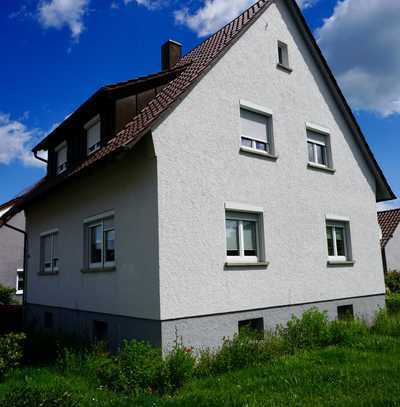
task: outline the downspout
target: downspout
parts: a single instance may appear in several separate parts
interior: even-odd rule
[[[23,284],[24,284],[23,288],[22,305],[25,306],[26,302],[26,298],[27,278],[27,247],[28,243],[27,239],[27,235],[26,231],[6,223],[3,223],[2,227],[3,226],[15,231],[24,235],[24,240],[23,261],[23,266],[24,280]]]
[[[40,158],[37,154],[39,153],[37,151],[33,151],[33,153],[34,157],[40,161],[41,161],[47,164],[48,162],[49,161],[45,159],[41,157]]]

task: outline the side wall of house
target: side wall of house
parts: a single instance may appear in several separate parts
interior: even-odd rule
[[[23,269],[24,234],[18,232],[3,226],[0,230],[0,284],[4,285],[11,288],[16,288],[17,269]],[[8,223],[20,229],[25,230],[25,216],[23,212],[13,217]]]
[[[27,209],[27,228],[29,239],[29,256],[27,282],[27,303],[31,305],[33,317],[42,320],[41,307],[53,307],[56,314],[58,313],[60,325],[68,325],[64,317],[71,311],[74,318],[74,311],[81,312],[77,321],[84,319],[90,321],[94,312],[99,320],[99,314],[103,314],[106,323],[112,315],[142,319],[159,320],[158,242],[156,162],[151,137],[147,137],[136,146],[135,150],[121,158],[95,169],[90,173],[75,179],[51,193]],[[109,211],[114,211],[116,267],[115,271],[105,272],[81,273],[84,267],[84,220]],[[59,273],[55,275],[39,275],[40,267],[40,233],[58,228],[58,241]],[[114,331],[118,329],[125,330],[121,327],[111,327]]]
[[[240,311],[382,294],[384,289],[375,201],[375,181],[355,140],[341,114],[291,17],[282,2],[276,2],[251,27],[153,133],[156,154],[158,158],[160,235],[160,291],[162,320],[178,321],[208,315],[226,315]],[[264,237],[269,268],[226,268],[225,202],[233,202],[261,207],[264,213]],[[240,102],[241,98],[272,110],[275,145],[277,160],[240,152]],[[355,262],[353,266],[329,267],[327,263],[327,244],[325,220],[327,213],[350,218],[352,252]],[[312,122],[330,130],[335,174],[307,168],[306,122]],[[277,68],[277,41],[288,43],[291,74]],[[237,324],[231,324],[230,333],[236,332]]]
[[[400,271],[400,226],[398,226],[393,236],[386,245],[385,250],[387,266],[388,271],[392,271],[395,270]]]

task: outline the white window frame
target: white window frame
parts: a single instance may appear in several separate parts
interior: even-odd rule
[[[226,207],[225,214],[225,247],[226,261],[229,263],[259,263],[263,261],[263,230],[262,213],[258,212],[245,212]],[[243,223],[243,221],[255,222],[256,225],[255,230],[256,246],[257,256],[245,256],[244,251]],[[238,240],[239,256],[227,256],[227,249],[226,222],[228,220],[239,221],[238,230]]]
[[[329,255],[329,250],[327,245],[328,255],[328,261],[339,262],[351,261],[350,239],[350,234],[349,221],[342,219],[334,219],[326,218],[326,243],[328,246],[328,236],[327,231],[328,227],[332,227],[332,234],[334,254],[333,256]],[[337,247],[336,230],[339,229],[343,230],[344,248],[345,256],[339,256]]]
[[[88,156],[99,150],[101,147],[101,119],[100,115],[97,115],[94,117],[88,122],[84,125],[84,128],[86,132],[86,146],[87,154]],[[89,146],[88,141],[88,131],[97,124],[100,123],[100,127],[99,138],[95,145]]]
[[[67,147],[67,143],[68,142],[64,141],[58,145],[55,149],[56,159],[56,173],[57,175],[63,173],[67,168],[68,156],[67,158],[68,152]],[[58,162],[59,152],[64,148],[66,149],[65,162],[63,162],[60,166]]]
[[[312,166],[331,169],[333,168],[332,155],[330,139],[330,131],[322,126],[310,122],[306,122],[307,151],[307,155],[308,163]],[[315,159],[317,158],[317,146],[321,146],[324,147],[325,164],[321,164],[316,161],[311,161],[309,155],[308,144],[313,144],[313,151]],[[309,131],[323,137],[324,138],[324,142],[316,140],[309,136]]]
[[[24,270],[20,268],[17,269],[16,280],[16,295],[22,295],[23,293],[23,289],[21,290],[18,289],[19,283],[19,274],[24,272]],[[23,275],[22,281],[24,282],[24,277]]]
[[[58,229],[54,229],[54,230],[43,232],[40,236],[40,272],[43,273],[57,273],[59,270],[59,266],[54,266],[54,261],[56,260],[58,265],[59,259],[60,258],[55,256],[57,253],[54,252],[55,249],[54,244],[54,236],[59,234],[59,230]],[[48,238],[46,237],[51,237],[51,246],[50,244],[51,250],[50,248],[51,254],[51,266],[49,267],[45,267],[45,260],[43,257],[44,253],[43,252],[43,248],[42,243],[44,238]]]
[[[311,144],[313,148],[313,151],[315,159],[316,159],[318,155],[317,152],[317,146],[321,146],[324,148],[324,152],[325,164],[322,164],[316,161],[311,161],[309,157],[308,160],[309,164],[319,166],[325,168],[329,168],[329,164],[328,151],[327,145],[328,144],[317,141],[311,139],[307,137],[307,147],[308,149],[308,144]]]
[[[117,261],[105,261],[105,251],[106,247],[105,234],[106,232],[114,230],[115,234],[115,221],[114,212],[108,212],[101,215],[96,216],[86,219],[84,222],[86,240],[85,244],[87,261],[86,259],[87,267],[90,269],[99,269],[115,267]],[[99,226],[101,227],[101,261],[97,263],[91,263],[91,229]],[[105,227],[104,222],[111,218],[113,219],[113,227]],[[114,246],[114,258],[116,257],[115,248]]]
[[[254,151],[255,152],[260,152],[272,155],[274,154],[273,124],[273,115],[272,110],[254,103],[241,99],[240,102],[240,110],[246,110],[250,112],[258,114],[266,117],[266,141],[258,138],[243,134],[241,129],[240,143],[241,149]],[[242,144],[242,139],[246,139],[251,141],[251,147],[246,146]],[[257,142],[261,143],[266,145],[266,149],[260,149],[255,146]]]

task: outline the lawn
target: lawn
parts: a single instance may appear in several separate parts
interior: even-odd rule
[[[0,406],[15,407],[48,407],[105,406],[117,407],[134,406],[156,407],[189,406],[333,406],[400,406],[400,317],[381,313],[372,328],[359,321],[340,323],[327,321],[321,313],[312,312],[289,324],[285,330],[260,342],[239,337],[231,342],[213,359],[206,358],[201,370],[198,365],[193,366],[190,374],[176,390],[165,391],[163,396],[158,393],[155,386],[145,384],[144,377],[156,368],[165,369],[168,364],[161,365],[154,350],[137,343],[129,346],[125,354],[121,351],[121,360],[129,363],[125,366],[106,354],[89,354],[67,353],[67,357],[41,367],[37,366],[20,367],[8,372],[0,386]],[[181,378],[188,368],[189,355],[183,352],[170,362],[170,370],[165,375],[171,380],[171,372]],[[142,380],[140,391],[130,392],[136,381]],[[118,385],[125,380],[129,383],[128,392]],[[137,372],[133,366],[142,366]],[[138,356],[142,362],[137,364]]]

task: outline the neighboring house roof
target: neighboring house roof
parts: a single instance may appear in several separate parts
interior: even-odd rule
[[[400,223],[400,208],[395,209],[378,212],[378,221],[382,231],[381,247],[384,248],[393,236],[396,230]]]
[[[240,15],[183,57],[173,69],[182,70],[159,94],[137,115],[120,132],[98,151],[88,157],[76,167],[72,168],[54,179],[41,183],[29,193],[25,195],[23,205],[67,179],[72,177],[108,157],[132,147],[146,134],[156,127],[172,109],[186,96],[188,92],[201,78],[230,48],[275,0],[259,0]],[[292,12],[313,55],[317,60],[326,79],[337,101],[356,136],[362,151],[376,179],[377,189],[381,195],[378,201],[388,200],[396,198],[372,153],[353,115],[309,29],[295,0],[284,0]],[[108,86],[97,92],[87,103],[99,93],[134,81],[127,82]],[[37,151],[45,145],[46,138],[33,149]],[[161,73],[149,76],[149,78],[166,73]],[[147,78],[140,78],[135,81],[145,80]]]

